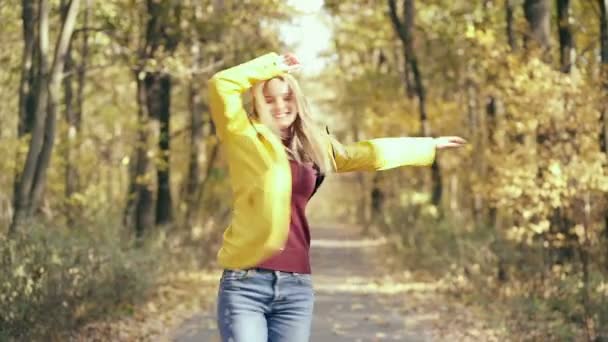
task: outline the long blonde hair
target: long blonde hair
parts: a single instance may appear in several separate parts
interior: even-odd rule
[[[286,151],[291,159],[301,162],[311,162],[315,164],[322,173],[329,173],[335,171],[333,157],[328,151],[328,135],[316,124],[312,118],[309,105],[296,79],[292,75],[284,74],[283,75],[275,77],[287,83],[294,95],[296,102],[297,114],[296,118],[291,127],[292,131],[292,137],[289,146],[286,146]],[[259,121],[267,126],[276,134],[280,136],[280,132],[274,123],[270,114],[270,109],[264,100],[264,88],[266,83],[271,80],[268,80],[255,84],[251,90],[253,103],[252,116]]]

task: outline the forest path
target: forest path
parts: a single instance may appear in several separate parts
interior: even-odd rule
[[[454,336],[449,330],[450,322],[456,317],[463,317],[469,314],[465,308],[445,304],[436,291],[437,284],[416,282],[408,278],[407,273],[399,275],[391,274],[385,264],[385,240],[364,239],[358,229],[330,225],[312,229],[313,240],[311,249],[314,287],[315,291],[315,305],[311,341],[318,342],[362,341],[416,341],[469,340],[480,340],[480,329],[459,329]],[[181,324],[165,338],[179,342],[207,341],[212,342],[219,341],[215,320],[215,300],[211,307],[192,316]]]

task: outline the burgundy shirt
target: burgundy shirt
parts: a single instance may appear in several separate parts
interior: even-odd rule
[[[283,250],[259,264],[257,267],[267,269],[289,272],[295,272],[309,275],[311,271],[309,254],[310,244],[310,232],[308,222],[305,216],[305,211],[307,203],[314,192],[317,178],[317,172],[313,167],[312,163],[299,164],[297,161],[290,161],[292,180],[291,215],[290,226],[287,241]]]

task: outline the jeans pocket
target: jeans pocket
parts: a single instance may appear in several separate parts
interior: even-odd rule
[[[221,279],[222,281],[227,280],[240,280],[245,279],[248,275],[249,271],[247,270],[234,270],[226,269],[225,271],[224,269]]]
[[[294,274],[294,276],[299,284],[304,286],[312,288],[313,284],[312,276],[309,274]]]

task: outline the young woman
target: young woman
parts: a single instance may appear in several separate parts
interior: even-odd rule
[[[309,227],[305,215],[305,206],[320,184],[325,173],[335,172],[384,170],[406,165],[431,165],[437,149],[461,146],[465,141],[458,137],[422,138],[380,138],[344,146],[313,123],[307,103],[296,81],[289,73],[301,67],[298,59],[292,54],[279,55],[271,53],[217,73],[209,80],[209,98],[211,113],[218,134],[226,153],[234,196],[232,222],[224,233],[218,260],[224,270],[220,282],[217,311],[218,326],[223,341],[240,342],[309,341],[314,299],[309,255],[310,239]],[[253,98],[253,107],[250,115],[244,110],[241,95],[249,89]]]

